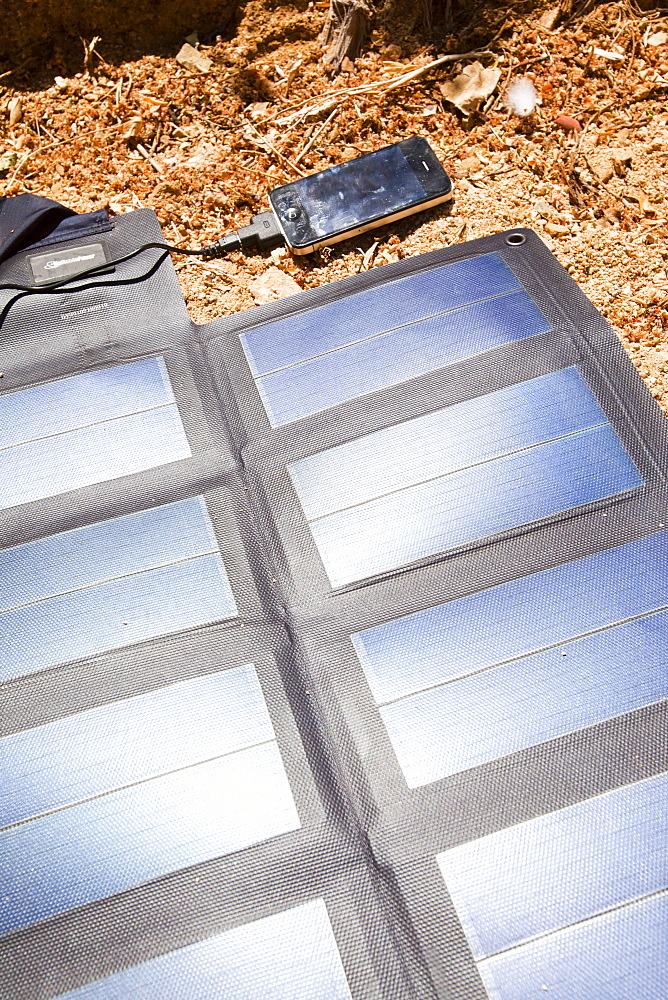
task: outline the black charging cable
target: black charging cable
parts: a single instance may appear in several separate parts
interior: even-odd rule
[[[214,259],[224,257],[227,253],[237,250],[261,252],[283,244],[285,240],[272,211],[268,211],[252,217],[250,225],[228,234],[209,247],[190,249],[181,248],[158,242],[149,242],[124,255],[66,277],[58,278],[38,286],[10,283],[0,284],[0,291],[14,291],[18,293],[7,301],[0,312],[0,329],[13,305],[20,299],[29,295],[59,292],[74,292],[89,288],[134,284],[146,279],[156,271],[170,253]],[[74,287],[66,287],[84,279],[104,274],[111,268],[130,260],[151,249],[165,251],[144,274],[123,279],[111,278]]]
[[[285,243],[285,238],[272,211],[267,211],[251,218],[249,225],[225,236],[212,246],[201,251],[202,256],[209,259],[223,257],[230,251],[239,250],[255,252],[272,249]]]

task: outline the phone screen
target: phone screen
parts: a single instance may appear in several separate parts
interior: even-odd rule
[[[425,200],[427,192],[398,144],[395,144],[276,189],[270,196],[273,208],[279,216],[291,243],[300,244],[324,238],[355,227],[374,218],[387,216],[411,204]]]

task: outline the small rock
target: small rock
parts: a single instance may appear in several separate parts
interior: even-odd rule
[[[382,50],[382,55],[386,57],[387,59],[396,60],[400,59],[402,55],[402,50],[400,46],[396,44],[390,44]]]
[[[249,282],[248,287],[257,305],[262,304],[293,295],[302,290],[293,277],[274,266],[270,266],[266,272]]]
[[[5,176],[15,165],[18,159],[17,155],[14,151],[0,157],[0,176]]]
[[[177,183],[173,182],[164,181],[157,184],[152,193],[155,196],[180,196],[182,192],[181,186]],[[207,204],[207,200],[205,198],[205,204]]]
[[[550,9],[549,9],[542,14],[538,21],[538,26],[543,29],[551,32],[555,27],[559,19],[560,13],[559,7],[555,7]]]
[[[477,171],[480,167],[480,162],[476,156],[471,156],[458,161],[454,167],[452,172],[455,177],[462,178],[473,172]]]
[[[10,126],[13,126],[21,121],[23,117],[23,108],[21,100],[18,96],[10,100],[8,104],[9,120]]]
[[[652,305],[662,300],[663,296],[660,290],[652,285],[647,285],[636,293],[635,298],[636,301],[644,305]]]
[[[612,177],[614,173],[614,163],[611,156],[599,157],[595,162],[591,162],[591,169],[597,179],[603,183],[607,183]]]
[[[619,177],[623,176],[631,165],[632,161],[632,153],[629,151],[616,150],[612,155],[614,170]]]
[[[355,71],[354,64],[348,56],[344,56],[340,68],[342,72],[349,74],[353,73]]]
[[[668,40],[668,35],[665,31],[660,31],[652,34],[648,37],[646,44],[653,47],[665,45]]]
[[[176,56],[176,61],[184,68],[191,72],[208,73],[212,65],[212,61],[207,57],[198,52],[193,46],[186,42],[181,48]]]
[[[61,76],[56,75],[54,78],[54,84],[58,90],[62,91],[67,89],[69,81]]]
[[[560,127],[565,131],[575,131],[579,132],[583,130],[581,123],[576,119],[568,115],[562,114],[555,119],[554,123]]]
[[[551,223],[548,222],[545,227],[546,231],[551,235],[565,235],[569,233],[569,228],[566,226],[561,224]]]
[[[548,220],[554,213],[554,208],[545,201],[545,199],[538,199],[533,206],[533,210],[541,217]]]
[[[218,193],[215,194],[211,193],[204,198],[204,203],[207,208],[214,208],[222,210],[229,210],[231,206],[229,199],[225,196]]]

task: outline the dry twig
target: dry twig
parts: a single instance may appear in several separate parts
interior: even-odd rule
[[[293,163],[298,164],[303,157],[309,152],[315,142],[322,134],[338,112],[338,106],[330,114],[322,125],[312,133],[310,138],[296,157]]]
[[[260,133],[250,121],[246,121],[246,126],[254,135],[250,135],[245,130],[244,136],[247,140],[253,142],[265,151],[271,151],[280,161],[285,163],[295,172],[302,177],[306,175],[296,163],[291,160],[278,150],[276,146]]]
[[[492,56],[496,54],[487,49],[455,54],[444,55],[424,65],[392,77],[379,80],[372,83],[341,89],[324,94],[315,100],[309,97],[292,106],[290,113],[286,114],[287,109],[280,109],[273,115],[265,119],[265,124],[273,121],[282,125],[290,125],[301,119],[332,109],[355,95],[370,93],[384,94],[403,87],[441,65],[487,56]]]

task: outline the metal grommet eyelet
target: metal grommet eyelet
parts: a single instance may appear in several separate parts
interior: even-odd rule
[[[505,240],[506,244],[513,246],[518,246],[523,244],[526,242],[526,238],[523,234],[518,232],[515,232],[508,235]]]

